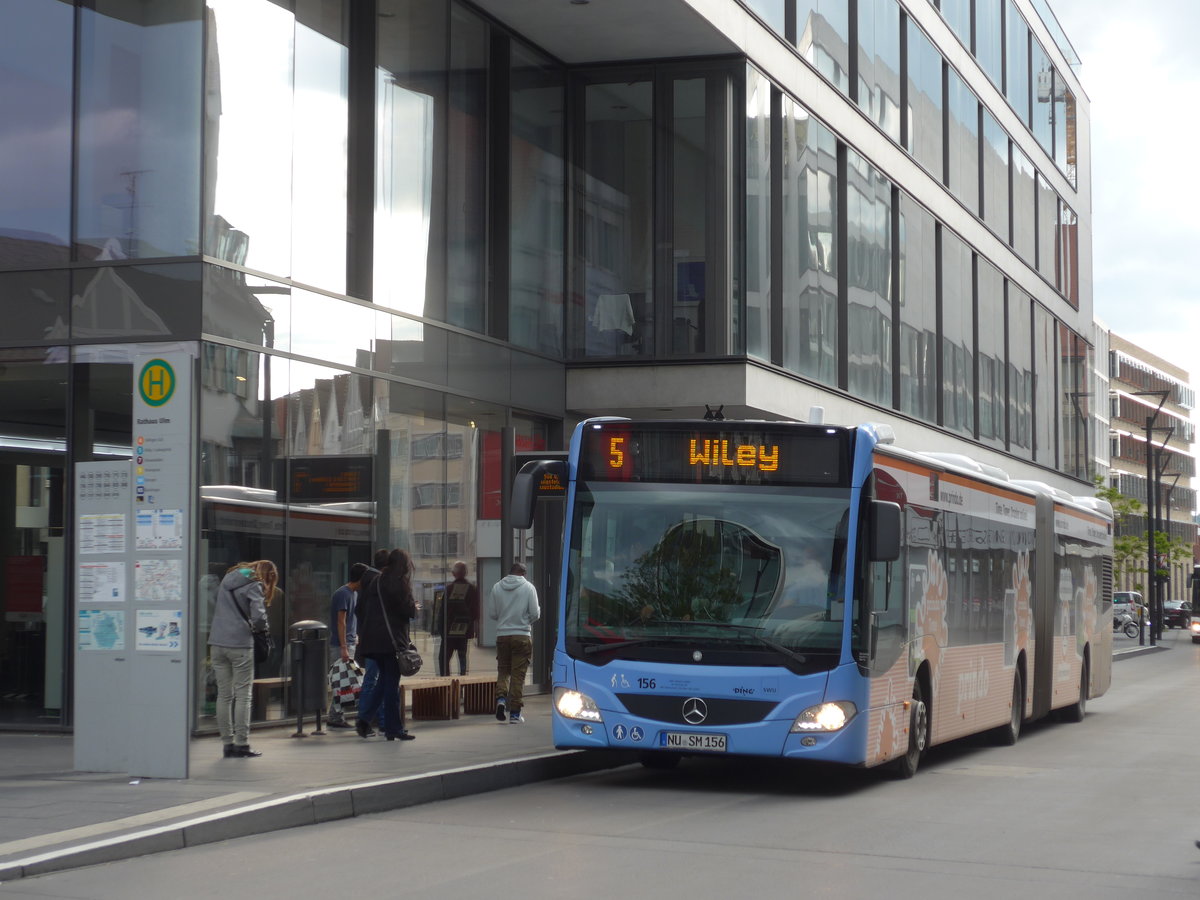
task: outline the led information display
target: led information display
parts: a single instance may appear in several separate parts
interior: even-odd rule
[[[848,471],[847,432],[822,426],[749,427],[744,423],[654,423],[616,422],[587,427],[583,433],[578,473],[583,480],[783,485],[839,485]]]

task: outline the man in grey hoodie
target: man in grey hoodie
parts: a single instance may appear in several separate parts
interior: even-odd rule
[[[525,577],[526,567],[517,561],[510,569],[510,573],[493,587],[489,595],[487,609],[489,618],[496,622],[497,647],[497,701],[496,718],[502,722],[507,718],[510,724],[523,724],[525,720],[521,713],[524,681],[532,656],[531,625],[541,616],[536,589]]]

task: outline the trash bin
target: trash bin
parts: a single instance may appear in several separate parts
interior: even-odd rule
[[[328,644],[328,626],[316,620],[302,620],[291,625],[289,629],[289,654],[291,673],[289,710],[300,716],[309,711],[321,712],[325,706],[327,690]]]

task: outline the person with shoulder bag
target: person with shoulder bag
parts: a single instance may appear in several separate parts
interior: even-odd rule
[[[212,667],[217,684],[216,717],[226,758],[247,758],[261,756],[261,752],[251,750],[248,739],[251,710],[251,697],[255,662],[269,653],[270,643],[267,611],[277,588],[278,574],[274,563],[268,560],[239,563],[227,571],[218,588],[208,642]]]
[[[369,737],[371,721],[378,710],[384,736],[389,740],[411,740],[415,737],[405,729],[399,699],[400,662],[397,657],[401,652],[410,652],[409,623],[417,611],[411,584],[412,566],[410,557],[404,550],[394,549],[389,553],[387,564],[377,576],[364,586],[358,603],[359,623],[358,655],[378,668],[379,676],[377,684],[368,695],[365,689],[361,695],[357,726],[360,737]]]

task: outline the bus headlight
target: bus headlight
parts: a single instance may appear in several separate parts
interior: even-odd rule
[[[792,733],[815,732],[832,732],[842,729],[857,713],[856,705],[848,701],[828,702],[806,709],[797,717],[790,730]]]
[[[559,687],[554,690],[554,701],[556,710],[565,718],[581,720],[592,722],[603,722],[602,716],[595,702],[588,696],[570,689]]]
[[[1200,620],[1193,619],[1190,624],[1190,629],[1193,634],[1200,634]]]

